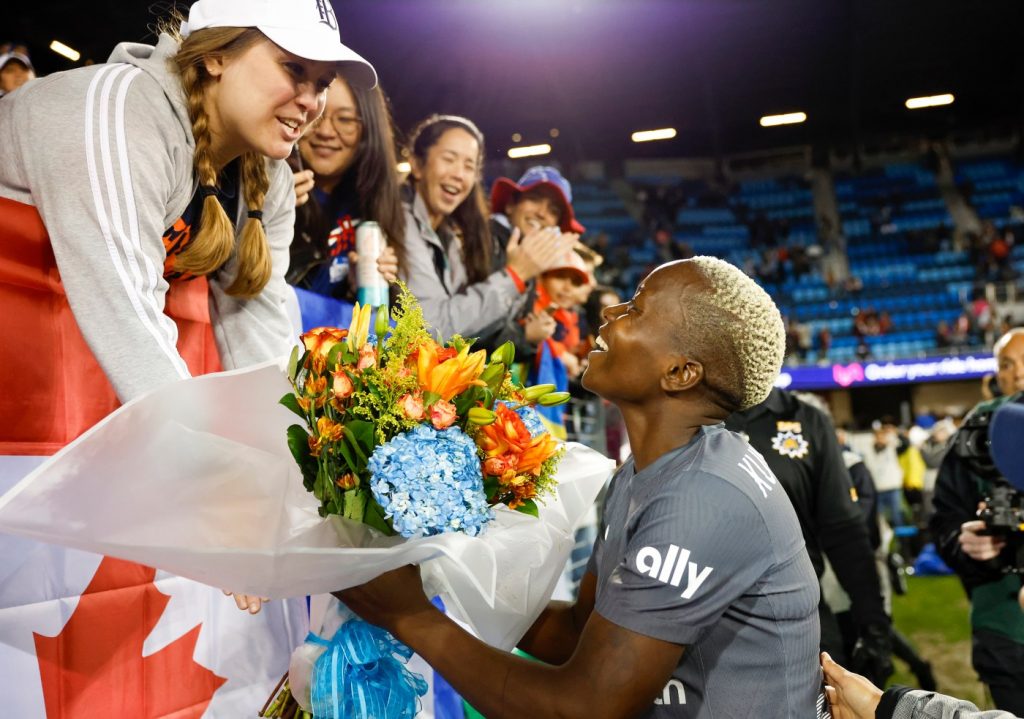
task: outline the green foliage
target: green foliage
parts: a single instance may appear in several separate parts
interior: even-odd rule
[[[279,403],[287,408],[304,420],[307,420],[307,415],[301,408],[294,393],[286,393],[279,401]]]
[[[526,500],[516,508],[516,511],[536,517],[539,517],[539,511],[536,502],[531,499],[530,500]]]

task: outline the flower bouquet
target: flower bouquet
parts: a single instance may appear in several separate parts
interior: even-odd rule
[[[546,606],[574,543],[573,532],[613,470],[613,461],[577,443],[560,444],[556,454],[541,461],[531,403],[543,389],[523,390],[491,376],[487,357],[474,381],[445,401],[456,407],[456,427],[472,442],[476,460],[434,466],[439,451],[454,457],[455,450],[427,447],[410,434],[418,428],[439,432],[432,422],[435,409],[445,408],[419,385],[419,361],[434,387],[453,381],[456,368],[464,368],[473,351],[453,364],[465,345],[443,345],[426,336],[428,352],[392,362],[399,355],[397,343],[415,323],[408,318],[383,341],[369,337],[369,318],[361,308],[351,350],[347,333],[338,352],[353,394],[338,399],[326,357],[320,375],[330,387],[314,393],[321,380],[313,378],[307,391],[303,375],[305,344],[287,371],[288,358],[166,384],[125,404],[28,474],[0,498],[0,532],[133,561],[215,587],[274,599],[315,596],[364,583],[400,565],[419,564],[428,596],[440,595],[450,615],[467,625],[483,642],[509,651]],[[413,454],[401,444],[434,451],[419,461],[449,480],[479,472],[486,510],[463,496],[461,515],[449,512],[447,523],[432,518],[433,526],[452,526],[451,517],[490,514],[474,537],[462,530],[402,537],[407,521],[427,524],[402,510],[427,505],[420,487],[374,493],[376,462],[404,468]],[[325,416],[341,428],[313,434],[299,399],[308,400],[317,424]],[[368,438],[358,424],[386,414],[399,424],[376,425]],[[370,343],[375,367],[359,369],[359,349]],[[296,432],[296,415],[279,401],[289,393],[304,416]],[[408,385],[386,386],[391,371]],[[356,480],[368,492],[345,495]],[[488,501],[522,501],[515,510]],[[302,471],[285,438],[300,452]],[[407,395],[408,412],[395,410]],[[423,401],[423,419],[417,420],[418,399]],[[340,624],[340,610],[331,613],[331,621]],[[491,424],[470,423],[470,414]],[[557,452],[565,451],[554,476]]]
[[[471,342],[456,335],[443,344],[431,337],[416,299],[402,286],[390,325],[385,308],[378,309],[374,332],[370,333],[371,307],[356,305],[351,326],[347,329],[320,327],[303,334],[288,363],[288,377],[293,389],[280,402],[304,421],[288,427],[288,445],[302,473],[305,488],[320,502],[319,514],[360,522],[385,535],[416,537],[455,532],[477,537],[494,517],[493,506],[498,504],[537,517],[537,501],[554,491],[556,468],[565,448],[549,434],[533,405],[553,406],[568,401],[568,392],[554,392],[553,384],[524,388],[512,382],[509,369],[515,359],[512,343],[506,343],[488,358],[485,350],[471,351]],[[265,710],[268,717],[287,714],[289,690],[306,686],[306,674],[312,674],[310,703],[318,716],[413,716],[421,680],[403,670],[393,657],[406,658],[412,653],[382,631],[347,615],[332,631],[334,639],[312,635],[293,660],[292,681]],[[351,636],[360,631],[365,646],[372,646],[373,677],[356,661]],[[327,694],[340,698],[328,703]],[[327,672],[327,664],[340,668]]]
[[[536,499],[552,491],[561,445],[547,432],[532,404],[550,406],[566,402],[570,396],[548,384],[525,388],[513,384],[509,371],[515,356],[511,341],[487,358],[484,350],[470,352],[471,343],[456,335],[441,345],[431,336],[415,298],[403,287],[393,312],[394,326],[389,332],[388,316],[382,307],[377,314],[375,334],[369,332],[371,307],[357,305],[349,329],[318,327],[301,336],[304,352],[295,347],[287,371],[293,390],[280,401],[306,422],[288,427],[288,444],[303,474],[305,487],[321,502],[320,512],[362,522],[386,534],[431,535],[452,530],[477,535],[492,515],[488,507],[501,503],[536,517]]]

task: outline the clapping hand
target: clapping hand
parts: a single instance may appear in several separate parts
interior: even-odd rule
[[[555,266],[562,260],[566,252],[571,251],[579,236],[574,233],[561,233],[557,227],[534,229],[523,237],[517,227],[513,231],[506,248],[507,264],[522,280],[527,281]]]

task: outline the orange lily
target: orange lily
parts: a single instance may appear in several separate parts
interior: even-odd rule
[[[542,464],[558,451],[558,443],[550,434],[545,433],[532,440],[530,446],[519,456],[518,468],[520,472],[529,472],[536,476],[540,476]]]
[[[516,478],[528,473],[539,477],[543,463],[558,450],[558,444],[550,434],[544,433],[533,439],[519,416],[505,405],[499,404],[494,407],[497,418],[492,424],[481,427],[477,442],[487,458],[484,463],[484,471],[499,477],[503,484],[514,484]]]
[[[308,442],[312,456],[318,457],[323,449],[326,445],[337,441],[341,438],[343,431],[343,426],[335,422],[326,417],[319,417],[317,421],[316,432],[316,436],[308,436]]]
[[[438,394],[443,400],[448,401],[472,385],[485,387],[486,383],[478,379],[483,370],[486,359],[486,351],[482,349],[469,355],[469,347],[464,347],[462,351],[449,359],[440,359],[444,354],[448,354],[448,348],[441,348],[434,341],[420,346],[417,355],[417,373],[420,386],[423,391]]]
[[[300,339],[303,343],[304,347],[312,353],[326,358],[332,348],[341,341],[345,339],[349,332],[348,330],[329,327],[317,327],[301,335]]]

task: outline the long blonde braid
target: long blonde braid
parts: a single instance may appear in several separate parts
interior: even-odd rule
[[[233,223],[216,197],[217,172],[213,162],[209,121],[203,102],[210,78],[203,61],[214,53],[228,58],[239,54],[264,37],[259,31],[251,28],[207,28],[191,34],[182,41],[175,60],[185,94],[195,142],[194,167],[199,180],[199,190],[204,196],[198,232],[175,260],[175,270],[200,275],[211,274],[223,266],[235,249],[235,229]],[[263,203],[269,187],[266,159],[257,153],[246,153],[242,159],[242,182],[245,200],[251,216],[245,221],[238,251],[238,274],[226,292],[234,296],[248,298],[255,296],[266,286],[271,274],[271,262],[268,242],[262,224]]]
[[[256,153],[245,153],[242,158],[242,172],[245,201],[250,214],[243,229],[238,250],[238,275],[227,291],[231,295],[246,297],[255,296],[265,287],[271,276],[272,265],[269,247],[262,220],[262,210],[269,183],[266,158]]]
[[[229,258],[234,248],[234,225],[213,192],[217,185],[217,173],[214,167],[210,149],[211,142],[208,117],[203,104],[205,83],[200,80],[200,71],[194,64],[181,69],[182,84],[185,91],[195,142],[194,165],[199,181],[199,191],[205,194],[198,231],[183,251],[176,257],[173,269],[198,275],[210,274],[223,265]]]

